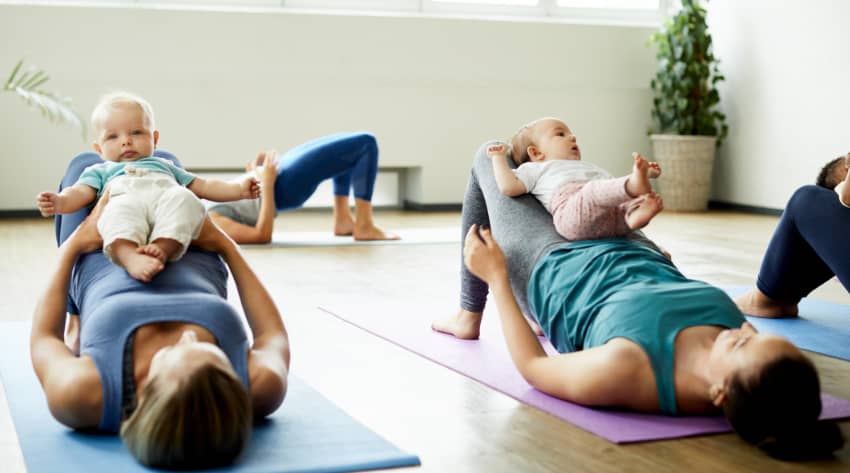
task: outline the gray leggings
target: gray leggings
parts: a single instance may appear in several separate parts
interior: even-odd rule
[[[462,229],[464,237],[472,224],[489,225],[506,258],[510,281],[514,295],[524,313],[532,316],[527,304],[527,287],[532,271],[541,258],[555,248],[568,245],[569,241],[558,234],[553,224],[552,216],[533,196],[528,194],[517,197],[508,197],[501,193],[496,184],[492,164],[486,153],[487,147],[499,141],[491,141],[481,146],[476,154],[463,202],[462,217]],[[460,305],[462,309],[474,312],[484,311],[488,288],[485,283],[470,273],[461,260],[461,288]],[[629,236],[652,244],[639,232],[633,232]],[[510,160],[511,167],[515,167]]]

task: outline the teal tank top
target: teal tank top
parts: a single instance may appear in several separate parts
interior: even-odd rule
[[[673,352],[675,338],[680,331],[691,326],[712,325],[729,328],[741,326],[745,320],[738,308],[725,292],[704,282],[688,279],[662,254],[637,241],[625,239],[608,239],[576,242],[554,250],[542,258],[533,271],[528,286],[529,305],[549,340],[560,353],[571,352],[602,345],[614,338],[623,337],[639,345],[648,355],[655,377],[660,408],[665,414],[678,415],[673,374]]]

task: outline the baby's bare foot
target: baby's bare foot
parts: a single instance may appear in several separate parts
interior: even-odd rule
[[[359,225],[354,223],[353,234],[354,240],[361,241],[395,240],[399,240],[400,236],[386,232],[372,224],[366,225]]]
[[[648,193],[653,190],[649,181],[649,177],[650,163],[638,153],[633,153],[634,162],[633,166],[633,170],[626,183],[626,190],[631,197],[637,197]]]
[[[457,314],[449,318],[432,322],[432,329],[436,331],[452,335],[461,339],[478,339],[480,334],[480,326],[482,318],[482,314],[463,310],[459,310]]]
[[[626,223],[630,229],[635,230],[642,228],[648,224],[653,217],[663,210],[663,202],[660,196],[652,192],[644,196],[643,201],[626,216]]]
[[[121,263],[131,277],[144,282],[150,282],[152,278],[164,268],[164,263],[157,258],[146,254],[138,253],[128,253],[123,256]]]
[[[656,162],[649,162],[648,178],[653,179],[658,178],[661,174],[661,169],[660,165]]]
[[[157,259],[164,264],[167,262],[167,256],[166,252],[155,243],[149,243],[148,245],[141,246],[137,249],[137,253],[149,256]]]
[[[784,303],[771,299],[756,288],[742,295],[735,298],[734,301],[740,310],[744,313],[752,316],[773,318],[784,317],[795,317],[799,314],[797,305],[793,304]]]

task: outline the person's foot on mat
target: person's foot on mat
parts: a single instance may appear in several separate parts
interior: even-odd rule
[[[464,310],[459,310],[457,314],[449,318],[434,321],[431,326],[433,330],[455,336],[456,338],[473,340],[479,338],[480,332],[480,326],[483,314]]]
[[[745,314],[753,316],[770,318],[791,317],[796,317],[798,314],[798,306],[773,300],[763,293],[757,288],[735,298],[734,301],[740,310]]]
[[[400,236],[387,232],[386,232],[373,224],[363,225],[362,226],[355,222],[353,230],[353,238],[357,241],[369,241],[392,240],[399,240]]]

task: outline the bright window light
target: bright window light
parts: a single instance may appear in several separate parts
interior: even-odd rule
[[[556,4],[560,7],[585,8],[601,8],[624,9],[658,9],[660,6],[660,0],[558,0]]]
[[[433,0],[434,3],[442,3],[465,4],[502,5],[533,6],[538,5],[538,0]]]

